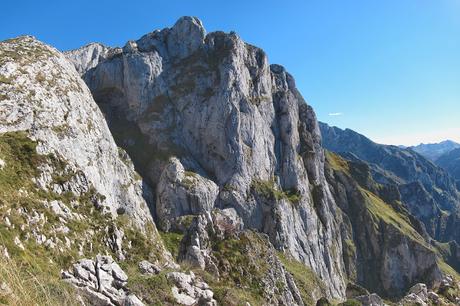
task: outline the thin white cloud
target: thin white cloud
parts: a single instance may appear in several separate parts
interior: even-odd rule
[[[340,112],[336,112],[334,113],[330,113],[327,115],[332,116],[340,116],[344,114]]]

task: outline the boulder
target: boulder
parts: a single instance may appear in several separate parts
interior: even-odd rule
[[[139,262],[138,266],[141,273],[143,274],[152,275],[160,273],[161,269],[161,268],[156,265],[145,260],[144,260],[140,262]]]
[[[62,272],[62,278],[77,288],[78,293],[84,296],[95,305],[99,306],[103,305],[110,306],[140,306],[145,305],[134,295],[129,293],[127,286],[128,276],[110,256],[97,255],[95,259],[82,259],[72,265],[72,269]]]
[[[198,280],[193,272],[189,272],[189,274],[184,273],[180,272],[171,272],[167,274],[167,279],[175,285],[172,288],[172,293],[178,304],[183,305],[194,305],[213,306],[217,306],[217,302],[213,299],[214,293],[210,290],[208,285],[203,282]]]
[[[177,228],[181,226],[175,224],[175,220],[182,216],[189,215],[196,215],[211,211],[214,206],[219,190],[218,186],[210,180],[205,178],[198,174],[190,171],[186,171],[178,158],[171,158],[162,173],[157,188],[157,192],[156,211],[159,222],[159,226],[162,230],[167,231],[173,227]]]
[[[381,297],[374,293],[366,295],[364,295],[355,297],[354,299],[362,303],[363,306],[385,306],[384,302]]]

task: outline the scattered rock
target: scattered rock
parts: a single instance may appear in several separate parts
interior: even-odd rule
[[[409,293],[410,294],[414,294],[419,297],[422,301],[426,302],[428,298],[428,292],[426,284],[420,283],[417,284],[410,288]]]
[[[7,283],[3,282],[1,282],[0,287],[0,297],[4,297],[9,296],[13,293],[11,289]]]
[[[428,304],[420,298],[420,297],[413,293],[411,293],[407,295],[398,303],[399,306],[412,305],[425,306]]]
[[[442,279],[440,285],[440,289],[446,288],[450,288],[453,287],[453,282],[454,284],[453,277],[450,275],[445,275]]]
[[[362,303],[362,306],[383,306],[385,305],[384,302],[380,296],[374,293],[371,294],[360,296],[355,297],[354,299],[357,300]]]
[[[128,305],[133,306],[139,306],[144,305],[137,297],[129,293],[126,287],[128,279],[127,275],[113,259],[109,256],[97,255],[95,260],[89,259],[83,259],[74,264],[71,270],[62,272],[62,278],[77,287],[80,293],[91,301],[95,301],[95,305],[120,306]]]
[[[171,288],[174,297],[179,304],[184,305],[192,305],[215,306],[218,304],[213,298],[214,294],[206,283],[198,280],[193,272],[189,272],[189,274],[178,272],[171,272],[167,274],[168,281],[169,280],[175,285]]]
[[[428,299],[432,301],[435,305],[439,305],[440,301],[439,295],[436,293],[432,291],[429,291],[428,294]]]
[[[0,246],[0,253],[2,257],[6,259],[10,259],[10,256],[8,250],[5,246]]]
[[[145,260],[142,260],[144,261],[139,262],[138,267],[139,265],[139,269],[142,274],[152,275],[157,274],[161,272],[161,268],[160,268],[156,265]]]
[[[13,241],[17,247],[18,246],[21,250],[25,250],[25,248],[18,236],[17,235],[14,239],[14,241]]]

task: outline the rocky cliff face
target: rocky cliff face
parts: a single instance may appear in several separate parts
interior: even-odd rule
[[[270,66],[263,51],[242,41],[235,33],[228,34],[220,32],[206,34],[199,19],[184,17],[171,28],[153,32],[127,44],[121,51],[103,60],[95,67],[83,73],[83,77],[106,116],[117,140],[133,157],[138,167],[156,190],[156,211],[159,224],[170,222],[170,217],[200,213],[214,209],[233,208],[242,220],[245,228],[257,230],[268,235],[272,244],[279,250],[284,250],[313,269],[326,282],[329,297],[343,298],[346,287],[343,262],[338,250],[342,249],[339,227],[341,216],[335,205],[324,176],[324,159],[317,122],[313,112],[297,91],[293,78],[280,66]],[[86,59],[76,61],[72,51],[70,58],[80,67],[85,65]],[[135,153],[138,147],[149,154]],[[168,230],[171,226],[163,225],[162,230]],[[173,161],[169,160],[173,156],[178,158]]]
[[[368,169],[361,174],[368,177],[368,185],[361,185],[363,176],[343,175],[327,166],[329,183],[325,175],[325,156],[321,144],[320,130],[314,112],[305,102],[297,90],[293,78],[281,66],[269,64],[263,51],[242,41],[235,33],[216,32],[207,34],[198,18],[183,17],[173,27],[147,34],[136,41],[130,41],[122,48],[113,49],[91,45],[66,54],[77,67],[107,119],[117,143],[128,151],[139,171],[155,192],[155,219],[161,230],[185,234],[176,258],[220,277],[250,288],[254,283],[265,282],[267,290],[257,291],[254,296],[262,296],[271,304],[298,304],[315,301],[321,296],[343,300],[348,282],[356,282],[386,296],[400,296],[416,282],[422,280],[434,286],[441,274],[435,253],[427,243],[423,225],[401,206],[399,189],[379,190]],[[302,279],[289,277],[284,271],[292,271],[292,265],[281,256],[263,257],[277,268],[245,281],[235,275],[246,275],[250,269],[235,270],[235,265],[226,263],[232,245],[261,257],[260,249],[270,250],[266,243],[312,269],[324,285],[316,286],[307,294],[298,287]],[[421,187],[433,192],[439,186],[455,195],[456,190],[450,179],[430,171],[439,169],[430,164],[418,161],[416,156],[409,162],[422,182]],[[401,184],[409,184],[412,173],[400,173],[401,163],[391,168],[395,173],[376,176],[375,180],[386,178]],[[452,199],[440,194],[431,195],[436,199],[435,207],[450,208],[456,205]],[[271,290],[275,278],[282,280],[284,290]],[[264,266],[261,262],[240,260],[245,267]],[[265,234],[268,240],[259,240],[257,232]],[[396,161],[408,162],[405,156],[399,156]]]
[[[142,180],[136,175],[129,158],[123,151],[117,148],[102,114],[98,108],[86,86],[79,77],[74,68],[62,54],[30,37],[23,37],[3,42],[1,48],[1,69],[2,81],[1,86],[0,133],[25,131],[28,137],[37,143],[37,153],[44,155],[51,154],[66,163],[64,171],[75,173],[75,177],[61,186],[51,186],[53,173],[45,168],[36,182],[45,189],[50,188],[60,193],[68,191],[79,193],[89,190],[92,186],[99,196],[97,205],[115,215],[117,211],[126,211],[141,226],[151,221],[151,216],[143,198]]]
[[[29,36],[0,42],[0,231],[2,255],[0,259],[2,286],[13,287],[9,293],[0,298],[8,304],[53,304],[58,302],[71,305],[77,302],[69,294],[70,289],[59,282],[59,269],[68,267],[69,263],[85,256],[92,256],[98,253],[111,253],[117,260],[135,264],[139,258],[157,261],[161,265],[172,262],[170,254],[166,252],[156,230],[150,211],[144,198],[151,197],[150,191],[142,185],[142,181],[126,152],[116,146],[103,115],[72,64],[61,53]],[[118,299],[120,304],[129,297],[119,286],[115,289],[107,285],[107,291],[121,289]],[[37,291],[28,280],[32,276],[43,291]],[[105,296],[108,301],[105,305],[116,305]]]
[[[44,294],[31,297],[23,294],[33,290],[10,290],[6,300],[11,303],[23,299],[25,304],[156,305],[313,305],[352,297],[364,304],[383,305],[382,299],[358,285],[390,298],[402,296],[411,287],[407,300],[429,300],[427,286],[420,284],[411,288],[417,282],[423,281],[431,288],[436,288],[443,273],[457,274],[437,256],[436,249],[453,264],[458,264],[456,243],[447,245],[430,240],[422,223],[401,204],[402,189],[379,181],[384,178],[404,183],[408,197],[414,194],[411,188],[425,192],[427,199],[420,215],[439,204],[427,184],[435,175],[423,167],[420,184],[409,185],[402,173],[389,174],[362,162],[353,154],[347,160],[323,151],[319,127],[314,112],[297,91],[293,78],[281,66],[269,64],[263,51],[242,41],[235,33],[206,33],[200,20],[184,16],[173,27],[150,33],[117,49],[93,44],[62,54],[28,36],[0,43],[0,219],[0,277],[9,283],[0,285],[0,299],[4,301],[4,291],[14,284],[10,266],[24,276],[42,277],[40,288],[54,288]],[[446,228],[456,228],[455,219],[447,219]],[[436,184],[449,184],[440,177]],[[447,288],[453,287],[455,283],[451,277]],[[134,170],[131,158],[144,181]]]
[[[402,296],[414,283],[421,282],[434,286],[441,280],[441,272],[438,266],[436,253],[434,248],[430,246],[423,234],[420,222],[404,209],[399,200],[397,189],[378,184],[373,180],[368,166],[364,162],[348,161],[332,153],[328,153],[328,180],[333,188],[333,193],[340,208],[346,213],[345,224],[344,228],[347,233],[345,244],[344,255],[350,280],[363,286],[370,290],[386,297],[393,296]]]

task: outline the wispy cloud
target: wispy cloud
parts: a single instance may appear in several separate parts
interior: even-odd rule
[[[340,112],[336,112],[334,113],[330,113],[327,115],[332,116],[340,116],[344,114]]]

